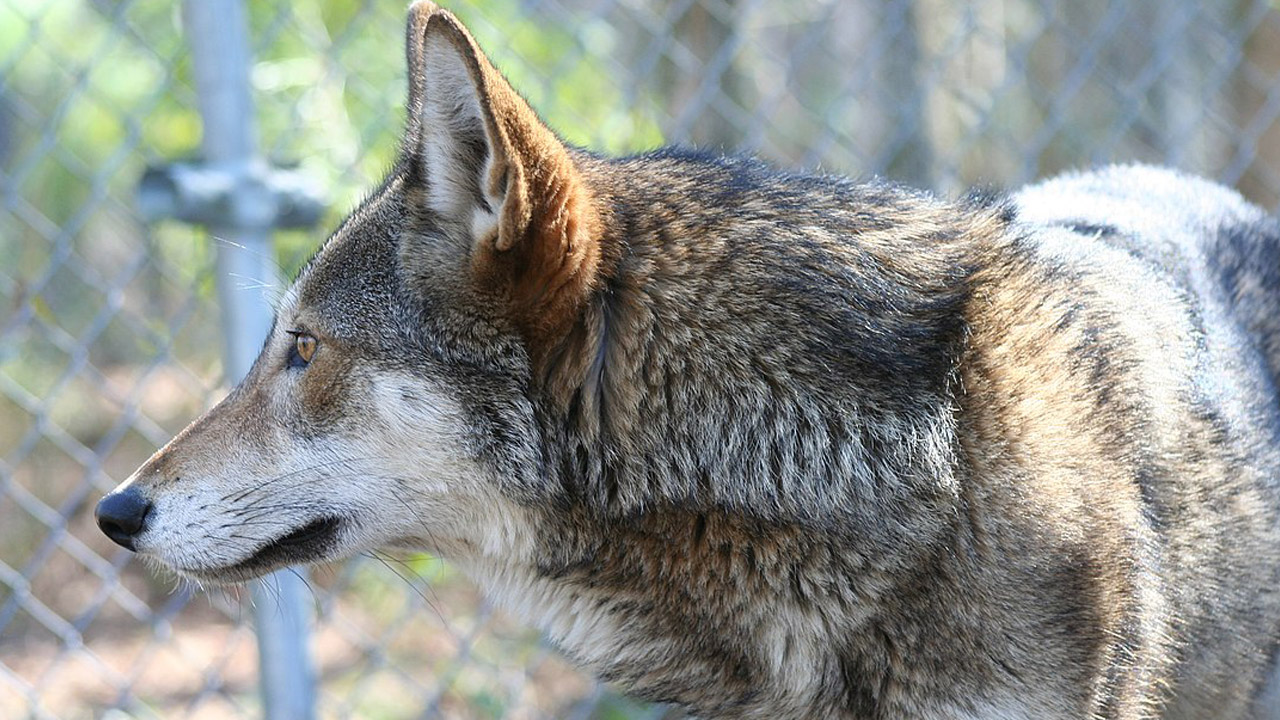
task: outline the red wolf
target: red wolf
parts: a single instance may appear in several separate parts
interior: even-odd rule
[[[1128,166],[1063,177],[1013,193],[949,201],[897,186],[777,170],[752,160],[668,149],[616,160],[564,145],[512,89],[453,15],[421,1],[410,9],[408,126],[400,159],[381,186],[324,243],[281,302],[272,333],[248,378],[98,505],[99,524],[111,538],[200,583],[240,582],[288,564],[331,559],[382,546],[426,549],[456,563],[512,611],[543,628],[574,660],[640,696],[677,703],[705,718],[1254,718],[1275,716],[1264,699],[1280,634],[1280,225],[1230,190],[1169,171]]]

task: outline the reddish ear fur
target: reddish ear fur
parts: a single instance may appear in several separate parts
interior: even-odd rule
[[[484,196],[501,199],[495,224],[474,237],[472,264],[476,281],[509,297],[512,318],[524,334],[536,359],[558,340],[576,320],[600,272],[602,222],[596,204],[567,148],[496,70],[461,23],[453,15],[424,0],[410,8],[407,49],[409,66],[409,147],[419,149],[457,128],[425,126],[432,102],[453,102],[453,98],[430,98],[433,67],[428,57],[434,46],[438,63],[442,39],[465,68],[478,104],[489,155],[477,181]],[[440,168],[425,168],[429,176]]]

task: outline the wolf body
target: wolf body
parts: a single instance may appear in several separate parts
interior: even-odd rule
[[[889,184],[779,171],[752,160],[669,150],[614,160],[562,145],[495,70],[451,14],[421,2],[410,11],[408,129],[401,159],[383,184],[326,241],[284,298],[260,359],[244,381],[99,504],[99,521],[111,537],[201,583],[239,582],[287,564],[325,560],[384,545],[429,550],[457,563],[514,612],[543,628],[576,661],[642,697],[677,703],[701,716],[763,718],[1262,718],[1276,715],[1266,700],[1280,622],[1279,525],[1280,225],[1228,189],[1166,170],[1125,166],[1055,179],[1008,196],[985,193],[954,202]]]

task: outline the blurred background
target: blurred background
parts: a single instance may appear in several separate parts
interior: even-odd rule
[[[98,533],[91,516],[94,502],[226,390],[218,283],[278,293],[270,277],[218,277],[216,257],[248,251],[201,227],[140,215],[135,199],[144,168],[199,156],[203,131],[199,97],[182,6],[169,0],[0,0],[0,718],[233,718],[261,716],[258,657],[248,592],[200,593],[143,566]],[[1011,187],[1051,173],[1113,161],[1159,162],[1216,178],[1274,212],[1280,201],[1280,12],[1268,0],[972,0],[456,0],[449,4],[542,116],[571,142],[619,154],[676,142],[759,154],[777,163],[859,176],[882,175],[953,195],[974,184]],[[431,557],[373,557],[312,571],[304,601],[315,617],[308,643],[318,683],[314,712],[321,718],[660,718],[671,712],[624,700],[575,671],[532,631],[496,613],[453,568]],[[314,182],[326,200],[318,226],[274,232],[268,260],[287,278],[394,158],[405,96],[402,0],[284,0],[247,3],[251,88],[261,156]]]

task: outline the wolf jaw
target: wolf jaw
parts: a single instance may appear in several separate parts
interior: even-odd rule
[[[383,184],[323,245],[287,294],[262,354],[240,388],[155,455],[116,492],[140,493],[152,507],[129,540],[142,553],[206,582],[238,581],[286,562],[328,559],[382,546],[423,548],[456,562],[512,610],[542,627],[576,660],[645,697],[675,701],[706,717],[1151,717],[1175,681],[1174,602],[1220,609],[1220,634],[1271,638],[1277,610],[1253,607],[1246,592],[1172,595],[1150,568],[1163,567],[1149,497],[1175,508],[1201,501],[1175,483],[1176,474],[1221,478],[1228,505],[1256,510],[1232,521],[1233,543],[1212,550],[1243,588],[1276,586],[1275,498],[1247,480],[1278,466],[1273,450],[1254,448],[1223,430],[1170,377],[1195,375],[1189,354],[1135,351],[1125,328],[1071,293],[1106,299],[1147,272],[1120,256],[1109,271],[1037,249],[1005,201],[950,203],[889,185],[781,172],[752,161],[671,150],[612,160],[564,146],[502,78],[454,16],[420,2],[410,10],[408,124],[402,157]],[[1137,305],[1150,338],[1195,351],[1196,321],[1177,290],[1155,281]],[[1261,673],[1253,655],[1228,655],[1201,686],[1179,677],[1180,691],[1230,715]],[[292,331],[317,340],[306,364],[291,361]],[[1080,239],[1059,227],[1045,233],[1065,250]],[[1216,448],[1227,442],[1247,463],[1231,465]],[[1151,388],[1140,403],[1115,387]]]
[[[246,559],[233,565],[202,571],[186,571],[193,579],[220,584],[243,582],[266,574],[282,567],[318,562],[332,555],[331,547],[338,545],[343,526],[343,519],[335,516],[322,516],[282,536],[269,541]]]

